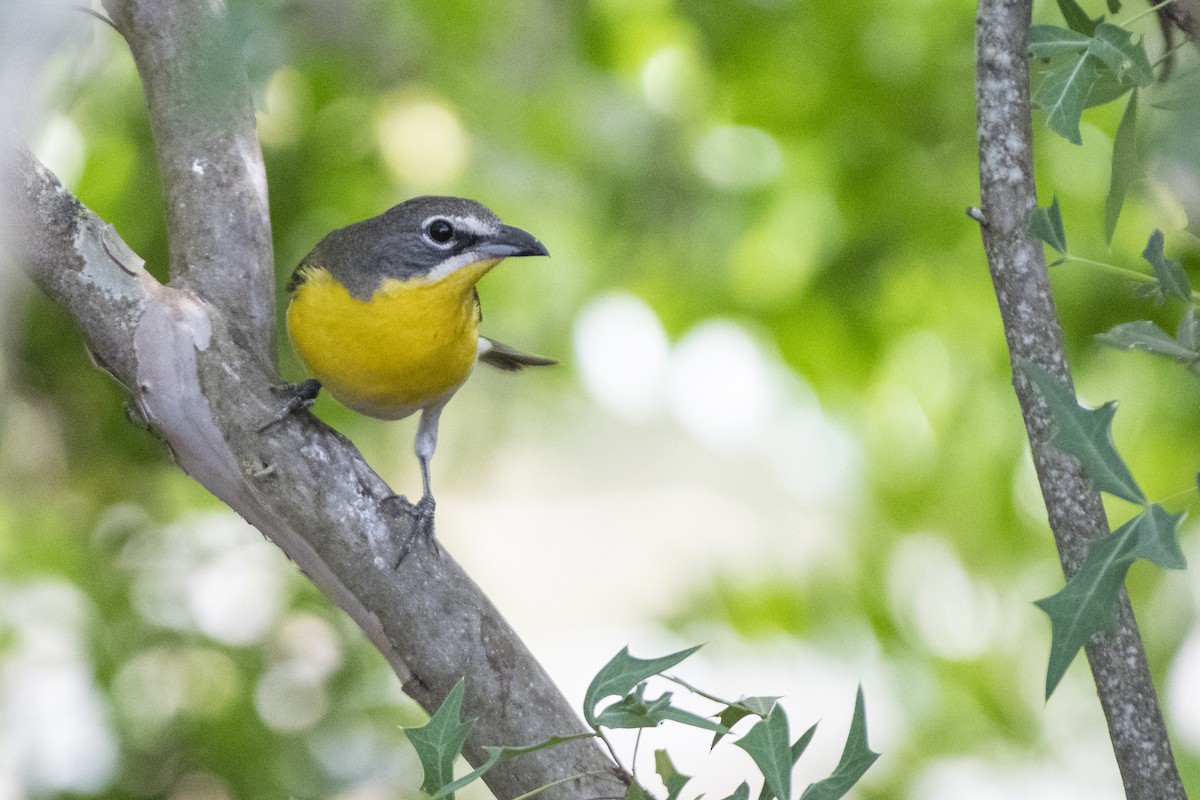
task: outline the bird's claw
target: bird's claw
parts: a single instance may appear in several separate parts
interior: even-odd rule
[[[415,505],[402,495],[393,495],[379,501],[383,510],[391,516],[405,516],[412,521],[412,535],[404,542],[394,566],[397,569],[409,552],[414,542],[419,539],[432,543],[435,549],[440,553],[440,548],[435,535],[435,517],[436,503],[432,495],[424,495]]]
[[[260,433],[300,411],[310,408],[315,402],[321,388],[321,383],[313,378],[296,384],[285,384],[273,385],[269,387],[272,393],[287,398],[284,406],[268,421],[258,429]]]

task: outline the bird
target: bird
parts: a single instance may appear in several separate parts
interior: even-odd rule
[[[441,412],[480,362],[507,371],[556,364],[555,360],[530,354],[479,334],[482,311],[476,283],[507,257],[549,256],[547,248],[531,233],[503,223],[495,213],[477,201],[452,196],[422,196],[409,199],[374,217],[331,231],[299,263],[286,286],[290,298],[286,314],[287,331],[294,350],[314,378],[281,387],[290,400],[268,426],[300,408],[311,407],[322,387],[343,405],[370,417],[393,421],[421,412],[413,446],[422,474],[423,495],[413,508],[431,524],[434,505],[429,466],[436,449]]]

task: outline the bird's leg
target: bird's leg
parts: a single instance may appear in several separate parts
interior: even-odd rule
[[[313,405],[321,388],[321,383],[315,379],[309,379],[296,384],[288,384],[274,385],[270,387],[272,392],[287,399],[284,406],[265,424],[258,429],[261,432],[282,421],[289,416]]]
[[[436,504],[431,490],[430,463],[436,449],[440,414],[444,407],[443,403],[436,406],[428,407],[422,411],[414,444],[414,450],[420,464],[423,484],[423,495],[416,505],[418,530],[427,537],[434,538],[434,515]]]
[[[395,565],[398,568],[408,553],[414,541],[419,538],[432,543],[436,549],[440,549],[435,536],[434,522],[436,503],[431,490],[430,462],[436,448],[439,418],[444,404],[423,409],[415,439],[414,450],[421,468],[423,491],[421,499],[414,505],[401,495],[387,498],[381,502],[389,504],[384,508],[391,513],[390,505],[398,504],[403,513],[413,519],[413,534],[403,545]]]

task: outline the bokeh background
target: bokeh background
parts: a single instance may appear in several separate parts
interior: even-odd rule
[[[678,674],[718,695],[782,694],[795,732],[822,721],[797,776],[803,786],[835,766],[859,682],[865,690],[872,746],[885,753],[853,795],[862,798],[1119,798],[1122,794],[1089,674],[1080,660],[1048,704],[1042,698],[1050,625],[1031,604],[1063,582],[1030,463],[976,224],[962,210],[977,201],[973,96],[973,4],[960,0],[806,3],[789,0],[498,0],[230,0],[254,90],[269,182],[279,282],[326,231],[375,214],[416,193],[473,196],[545,241],[553,258],[505,263],[481,284],[487,335],[562,360],[562,367],[514,376],[479,372],[446,410],[435,468],[441,541],[476,577],[571,697],[625,643],[643,657],[706,641]],[[127,420],[121,390],[90,364],[72,323],[7,263],[0,279],[0,800],[59,797],[194,800],[419,797],[420,770],[398,726],[422,721],[381,658],[270,544],[173,467],[161,444]],[[167,255],[160,190],[139,82],[128,51],[115,31],[65,4],[7,0],[0,4],[0,101],[31,147],[162,276]],[[1139,301],[1119,279],[1067,265],[1053,276],[1083,399],[1121,399],[1115,439],[1147,493],[1173,511],[1195,511],[1200,395],[1194,376],[1165,361],[1103,349],[1092,337],[1115,324],[1150,316],[1172,326],[1181,309]],[[1038,131],[1042,202],[1058,194],[1073,251],[1135,267],[1150,230],[1166,230],[1168,254],[1196,266],[1186,208],[1198,195],[1194,52],[1181,51],[1174,111],[1144,106],[1141,154],[1145,171],[1108,251],[1100,224],[1119,104],[1085,113],[1082,148]],[[1194,575],[1136,567],[1129,582],[1186,781],[1200,787],[1200,648]],[[411,424],[365,420],[323,397],[315,413],[350,437],[398,492],[419,490]],[[660,732],[643,738],[642,758],[664,745],[701,790],[728,794],[751,769],[745,754],[728,747],[707,756],[705,736]],[[304,371],[281,338],[281,375],[297,381]],[[1153,59],[1163,50],[1155,24],[1141,19]],[[1200,563],[1200,543],[1185,524],[1184,551]],[[1040,4],[1037,19],[1057,22],[1053,4]]]

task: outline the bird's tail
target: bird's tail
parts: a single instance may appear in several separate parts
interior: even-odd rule
[[[545,366],[551,366],[557,364],[556,360],[523,352],[503,343],[484,337],[479,337],[477,360],[505,371],[516,371],[526,367]]]

